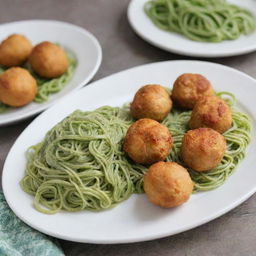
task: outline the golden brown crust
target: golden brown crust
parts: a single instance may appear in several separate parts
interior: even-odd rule
[[[66,72],[68,67],[68,60],[66,55],[63,49],[56,45],[50,42],[45,41],[39,44],[34,47],[29,58],[29,62],[33,70],[39,75],[43,77],[50,78],[58,77]]]
[[[17,34],[13,34],[4,40],[0,45],[0,65],[3,66],[8,67],[19,66],[23,64],[28,58],[30,54],[32,49],[32,45],[31,43],[25,36]]]
[[[200,129],[191,130],[186,133],[183,138],[182,143],[181,152],[183,160],[189,167],[196,171],[206,171],[212,169],[218,165],[221,161],[223,157],[226,150],[226,142],[224,136],[223,136],[214,130],[209,128],[198,128]]]
[[[226,131],[231,127],[232,123],[232,113],[230,108],[223,100],[216,96],[208,96],[200,99],[195,106],[193,110],[189,124],[190,128],[193,129],[201,127],[208,127],[213,129],[221,133],[225,132]]]
[[[28,71],[22,68],[16,67],[14,67],[9,69],[0,75],[0,101],[8,105],[15,107],[19,107],[27,104],[33,100],[36,94],[37,90],[37,85],[35,80]]]
[[[186,169],[180,165],[174,162],[158,162],[152,165],[151,165],[144,177],[144,189],[150,201],[155,204],[166,208],[178,206],[186,202],[189,198],[192,192],[193,188],[193,183]]]
[[[172,99],[177,106],[187,109],[193,109],[193,108],[196,103],[202,96],[213,95],[214,92],[211,85],[210,81],[203,76],[199,74],[185,73],[178,77],[174,83],[173,89],[172,92]]]
[[[138,90],[134,97],[133,101],[131,105],[131,110],[132,116],[136,119],[146,118],[150,118],[155,120],[158,121],[162,121],[167,115],[170,111],[172,107],[172,102],[169,93],[160,85],[154,84],[150,84],[144,86]]]
[[[124,142],[124,150],[129,156],[132,160],[138,163],[147,164],[151,164],[155,162],[163,160],[167,157],[170,152],[172,145],[172,139],[171,134],[168,129],[168,128],[162,125],[155,120],[144,118],[146,119],[141,119],[137,121],[132,125],[130,127],[127,132]]]

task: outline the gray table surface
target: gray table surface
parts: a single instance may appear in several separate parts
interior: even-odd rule
[[[141,39],[133,32],[128,23],[126,15],[126,11],[129,0],[46,0],[42,1],[30,0],[0,0],[0,23],[4,23],[18,20],[35,19],[54,19],[69,22],[83,27],[90,31],[98,38],[103,50],[103,62],[93,81],[128,68],[147,63],[167,60],[186,59],[190,58],[169,53],[156,48]],[[256,198],[256,194],[244,203],[227,214],[209,223],[189,231],[169,237],[152,241],[131,244],[113,245],[97,245],[76,243],[67,241],[60,241],[66,255],[78,256],[87,255],[97,256],[102,255],[120,256],[125,255],[144,255],[153,256],[157,255],[188,256],[192,255],[213,256],[227,255],[238,256],[251,256],[256,255],[256,205],[254,201]],[[18,124],[0,128],[0,169],[1,171],[6,156],[10,148],[18,136],[23,130],[34,118],[31,118]],[[256,78],[256,52],[238,57],[221,58],[217,59],[206,59],[209,61],[220,63],[236,68]]]

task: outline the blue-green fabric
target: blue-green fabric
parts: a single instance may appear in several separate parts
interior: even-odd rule
[[[64,254],[60,247],[55,243],[53,239],[31,228],[17,218],[8,206],[7,202],[6,202],[3,194],[0,190],[0,256],[64,256]]]

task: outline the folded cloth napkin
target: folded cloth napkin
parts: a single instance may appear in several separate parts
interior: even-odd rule
[[[0,190],[0,256],[64,256],[63,252],[55,239],[49,237],[33,229],[28,226],[15,216],[15,215],[8,206],[7,202],[6,202],[3,194]]]

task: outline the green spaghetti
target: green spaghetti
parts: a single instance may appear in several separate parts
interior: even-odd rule
[[[31,148],[28,153],[28,162],[26,170],[26,175],[21,182],[22,189],[35,197],[35,208],[40,211],[46,213],[53,213],[57,212],[61,209],[69,211],[77,211],[85,209],[92,210],[100,210],[109,208],[126,199],[133,193],[138,193],[143,191],[143,176],[146,170],[143,166],[131,163],[126,157],[122,149],[122,142],[128,128],[132,124],[132,120],[127,109],[114,108],[110,107],[103,107],[91,112],[85,112],[77,111],[61,122],[48,132],[43,142]],[[39,205],[43,205],[50,210],[44,209]]]
[[[48,101],[49,97],[49,96],[62,90],[65,86],[71,79],[73,76],[76,67],[76,63],[77,63],[74,57],[73,57],[68,53],[67,53],[69,64],[67,71],[62,75],[60,77],[51,79],[45,78],[43,78],[34,73],[29,64],[27,62],[22,68],[26,68],[32,75],[35,79],[37,83],[37,93],[33,101],[37,103],[42,103]],[[9,106],[0,102],[0,114],[5,112],[9,109],[13,108]],[[0,74],[5,71],[4,68],[0,67]]]
[[[220,42],[224,40],[233,40],[238,38],[242,34],[248,34],[255,30],[256,26],[256,20],[254,15],[249,10],[230,4],[225,0],[150,0],[145,5],[145,11],[148,16],[157,27],[163,30],[174,32],[182,34],[192,40],[206,42]]]
[[[131,162],[126,156],[122,148],[123,140],[129,127],[133,122],[128,107],[116,108],[106,106],[91,112],[76,111],[54,127],[48,132],[42,142],[30,148],[27,155],[28,159],[25,176],[21,181],[21,185],[24,191],[34,196],[34,205],[37,210],[46,213],[55,213],[61,210],[71,211],[90,210],[96,211],[109,208],[126,199],[133,193],[143,193],[143,177],[148,168]],[[189,168],[189,172],[195,184],[194,192],[214,189],[221,185],[234,172],[235,168],[245,155],[245,150],[250,141],[251,121],[247,115],[235,109],[235,99],[233,94],[223,92],[218,94],[232,107],[233,125],[224,135],[227,141],[227,150],[221,163],[213,170],[206,172],[195,172]],[[184,165],[180,156],[180,149],[183,135],[189,129],[188,122],[192,111],[181,111],[174,108],[163,122],[171,132],[174,140],[172,151],[167,160],[179,162]]]

